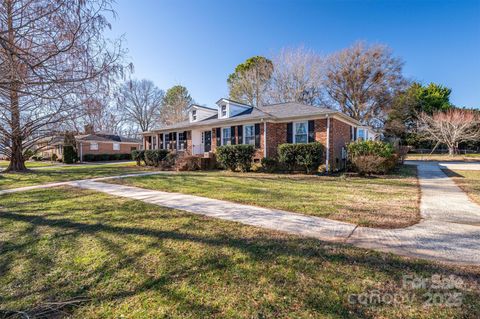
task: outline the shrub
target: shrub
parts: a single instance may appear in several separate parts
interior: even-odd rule
[[[92,154],[87,154],[83,155],[83,160],[87,162],[95,161],[94,160],[94,155]]]
[[[167,150],[146,150],[144,153],[144,160],[146,164],[146,165],[153,166],[159,166],[160,162],[165,160],[165,159],[169,153],[169,151]]]
[[[291,172],[297,168],[302,168],[306,173],[310,173],[316,170],[323,160],[323,144],[316,142],[314,143],[288,144],[282,144],[278,146],[279,161],[285,164]]]
[[[34,151],[30,149],[29,149],[24,152],[23,156],[25,160],[29,160],[30,158],[34,160],[36,160],[33,158],[37,156],[35,156],[35,151]]]
[[[273,158],[264,157],[261,161],[262,170],[266,172],[272,173],[278,169],[278,164],[279,164],[277,159]]]
[[[235,171],[237,167],[236,151],[233,145],[227,145],[225,146],[221,146],[217,148],[217,159],[221,166],[232,171]]]
[[[255,154],[255,149],[254,145],[246,145],[243,144],[239,145],[234,145],[235,153],[236,157],[237,167],[243,172],[248,172],[250,169],[252,165],[253,158]]]
[[[250,170],[255,152],[255,147],[252,145],[232,145],[220,146],[217,150],[217,158],[219,162],[223,167],[234,171],[238,169],[243,172],[246,172]]]
[[[77,154],[73,146],[69,145],[65,145],[63,148],[63,159],[64,163],[68,164],[72,164],[76,162],[77,160]]]
[[[397,161],[397,157],[391,144],[378,141],[356,141],[358,142],[353,142],[348,145],[348,157],[355,171],[357,171],[360,175],[371,174],[382,174],[386,173],[395,167]]]
[[[186,156],[177,161],[176,165],[176,169],[179,171],[193,171],[200,170],[201,168],[201,162],[202,158],[193,156]]]
[[[141,165],[141,161],[144,161],[145,157],[144,156],[144,151],[142,150],[134,150],[131,152],[131,156],[132,160],[136,161],[138,167],[139,166]]]
[[[53,153],[52,153],[51,157],[51,161],[53,162],[57,161],[58,157],[57,154]]]

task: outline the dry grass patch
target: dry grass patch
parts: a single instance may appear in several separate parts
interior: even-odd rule
[[[444,162],[453,161],[462,161],[471,162],[480,161],[480,154],[459,154],[455,155],[443,154],[407,154],[406,160],[410,160],[431,161],[440,161]]]
[[[419,222],[419,198],[420,194],[416,174],[416,167],[405,165],[389,175],[366,178],[355,176],[340,175],[326,176],[247,173],[235,173],[222,171],[208,172],[184,172],[178,173],[172,172],[154,176],[148,176],[114,180],[109,182],[157,190],[190,194],[258,206],[283,210],[344,221],[369,227],[395,228],[408,226]]]
[[[472,200],[480,205],[480,171],[470,170],[453,170],[445,169],[443,170],[447,175],[447,176],[451,177],[460,188],[467,193]]]

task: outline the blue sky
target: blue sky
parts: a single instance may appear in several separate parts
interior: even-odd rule
[[[134,77],[153,80],[162,90],[177,84],[185,85],[198,103],[212,105],[217,99],[228,95],[226,79],[236,65],[253,55],[271,56],[284,47],[304,46],[323,54],[328,54],[346,47],[359,40],[371,43],[381,43],[390,46],[396,55],[405,61],[404,73],[407,77],[424,83],[433,82],[444,84],[452,89],[451,101],[458,106],[480,107],[480,1],[309,1],[305,0],[289,1],[260,0],[256,1],[117,0],[116,9],[118,16],[112,23],[114,35],[124,34],[129,57],[136,67]]]

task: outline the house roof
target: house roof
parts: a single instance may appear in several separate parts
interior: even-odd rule
[[[352,123],[360,126],[360,123],[352,118],[340,112],[324,107],[319,107],[293,102],[289,102],[287,103],[274,104],[257,107],[250,107],[244,111],[236,115],[226,118],[219,119],[217,114],[214,115],[205,119],[194,122],[184,121],[171,125],[165,126],[153,131],[165,131],[181,129],[188,129],[198,127],[218,125],[223,125],[231,123],[259,120],[265,120],[278,121],[299,118],[331,115],[335,114]]]
[[[83,134],[81,135],[76,135],[75,138],[78,141],[82,141],[105,142],[113,142],[134,143],[141,143],[141,141],[137,139],[125,137],[113,134]],[[63,144],[64,139],[64,135],[54,135],[56,136],[46,137],[38,141],[39,143],[46,142],[50,145],[59,145]]]

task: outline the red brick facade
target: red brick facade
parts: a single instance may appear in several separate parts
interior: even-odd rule
[[[329,151],[330,165],[330,170],[343,169],[346,162],[342,159],[342,150],[351,140],[351,125],[348,124],[335,118],[330,118],[330,144]],[[273,157],[277,155],[277,149],[280,144],[287,143],[287,122],[281,123],[274,123],[268,122],[266,125],[267,134],[266,141],[266,157]],[[316,119],[314,125],[314,132],[315,140],[323,144],[327,149],[327,118],[322,119]],[[255,159],[262,159],[265,155],[265,151],[264,123],[260,123],[260,147],[256,150]],[[212,128],[211,151],[215,152],[217,145],[217,128]],[[192,154],[192,132],[188,130],[187,137],[187,154]],[[238,135],[238,127],[235,125],[235,131],[236,143],[239,144]],[[148,136],[145,136],[145,144],[147,150],[148,148]]]

